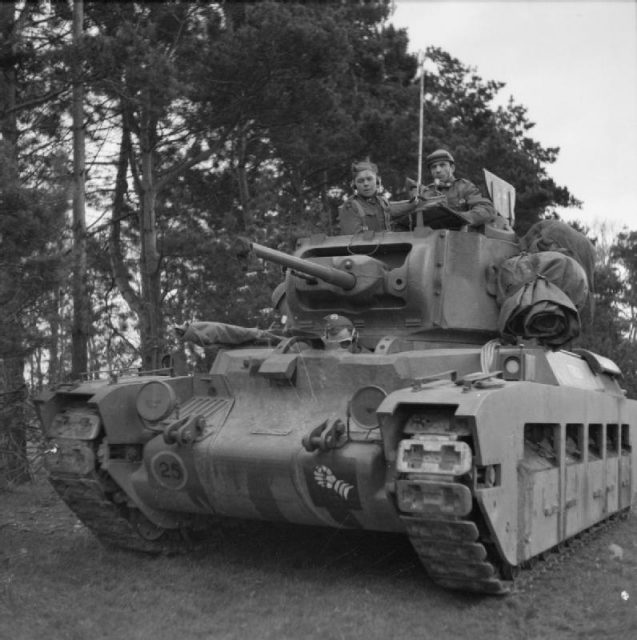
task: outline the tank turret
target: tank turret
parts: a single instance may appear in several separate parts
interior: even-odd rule
[[[335,313],[347,316],[354,322],[365,345],[372,350],[380,339],[389,335],[411,341],[411,349],[424,342],[476,344],[496,335],[499,309],[494,296],[489,293],[487,280],[489,268],[518,253],[519,249],[512,233],[505,239],[474,232],[432,228],[423,226],[412,232],[379,233],[365,232],[355,236],[315,236],[300,241],[294,256],[255,244],[251,246],[258,257],[286,267],[286,300],[290,316],[290,330],[320,333],[324,316]]]

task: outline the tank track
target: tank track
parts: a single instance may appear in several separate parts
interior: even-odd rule
[[[171,531],[161,531],[161,537],[156,540],[146,539],[141,536],[137,528],[149,525],[141,513],[123,504],[119,505],[108,498],[104,490],[104,483],[96,477],[75,476],[69,474],[64,476],[60,475],[49,475],[49,481],[62,499],[78,518],[98,539],[103,545],[152,554],[173,554],[186,551],[192,546],[186,530]]]
[[[169,530],[158,528],[137,509],[129,504],[126,495],[105,471],[99,468],[98,451],[99,438],[91,441],[81,440],[65,439],[66,449],[93,450],[94,468],[88,470],[80,457],[76,459],[69,457],[65,458],[63,472],[57,471],[54,464],[48,471],[48,479],[55,491],[82,523],[105,545],[135,551],[154,554],[172,554],[186,551],[192,547],[192,542],[187,529]]]
[[[479,529],[474,521],[466,519],[450,519],[424,518],[402,515],[402,519],[413,547],[431,579],[443,588],[496,595],[511,593],[513,589],[513,580],[502,579],[497,560],[484,543],[479,540]]]
[[[523,592],[546,573],[566,561],[598,535],[610,528],[620,520],[629,518],[630,508],[615,514],[522,564],[519,568],[507,567],[509,579],[502,578],[503,569],[498,569],[499,560],[479,539],[478,527],[472,520],[441,520],[417,518],[406,516],[401,517],[406,527],[411,543],[430,578],[437,584],[446,589],[460,590],[493,595],[503,595]]]
[[[627,518],[630,512],[630,507],[608,517],[576,535],[564,541],[517,567],[510,566],[499,554],[494,544],[489,541],[488,534],[483,535],[484,526],[475,509],[465,518],[445,516],[440,510],[437,514],[435,508],[422,516],[404,513],[400,516],[412,545],[431,579],[444,588],[493,595],[505,595],[525,589],[533,580],[583,546],[594,536],[619,520]]]
[[[515,580],[515,593],[527,591],[537,580],[541,580],[542,576],[556,569],[593,541],[596,537],[613,528],[617,523],[630,517],[631,509],[627,507],[623,510],[612,514],[607,518],[597,523],[591,527],[560,543],[547,551],[542,553],[523,564],[521,570]]]

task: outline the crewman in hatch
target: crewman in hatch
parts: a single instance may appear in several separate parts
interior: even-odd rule
[[[355,194],[346,200],[344,204],[339,207],[339,217],[340,233],[346,235],[353,234],[363,231],[393,231],[395,221],[399,218],[403,218],[409,213],[415,210],[418,203],[415,199],[395,202],[391,202],[382,195],[380,178],[377,165],[367,160],[352,164],[352,185],[355,190]]]
[[[468,221],[470,227],[479,227],[487,225],[501,229],[510,229],[506,219],[497,213],[491,201],[482,195],[479,189],[469,180],[455,177],[455,161],[450,152],[444,149],[439,149],[426,156],[426,164],[434,181],[426,186],[420,187],[418,197],[422,200],[440,201],[441,196],[444,196],[444,202],[452,210],[461,212]]]
[[[324,331],[322,339],[326,350],[345,350],[354,353],[362,351],[361,347],[358,343],[358,333],[352,322],[344,316],[336,314],[330,314],[324,318]]]

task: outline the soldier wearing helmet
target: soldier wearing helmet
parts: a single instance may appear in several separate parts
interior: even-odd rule
[[[499,228],[508,228],[508,224],[504,218],[497,213],[491,201],[482,195],[479,189],[469,180],[455,177],[455,161],[450,152],[444,149],[437,149],[426,157],[426,163],[433,179],[432,183],[420,189],[419,197],[424,200],[435,199],[443,195],[449,208],[463,213],[465,218],[469,218],[471,227],[477,227],[488,225]]]
[[[381,183],[377,165],[367,160],[353,163],[352,168],[352,185],[356,192],[339,209],[339,221],[341,233],[347,235],[369,230],[376,231],[391,231],[396,218],[402,217],[414,210],[417,206],[417,202],[408,201],[390,202],[380,193]]]
[[[358,341],[358,333],[353,324],[347,317],[336,314],[330,314],[324,318],[325,323],[323,336],[322,338],[326,350],[346,350],[353,353],[361,351]]]

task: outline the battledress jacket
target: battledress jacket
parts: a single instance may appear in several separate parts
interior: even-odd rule
[[[487,224],[499,228],[507,228],[508,224],[504,218],[497,213],[491,201],[482,195],[479,189],[471,181],[461,178],[454,178],[450,181],[437,184],[433,183],[421,188],[419,195],[425,200],[443,195],[445,196],[447,206],[453,210],[462,212],[471,220],[470,225],[475,227]]]
[[[377,195],[367,198],[359,195],[355,195],[346,200],[344,204],[339,207],[339,222],[341,234],[347,235],[367,230],[378,231],[392,230],[395,220],[414,210],[418,203],[409,201],[390,202],[384,197]]]

